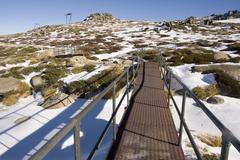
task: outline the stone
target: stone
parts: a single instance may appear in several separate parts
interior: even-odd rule
[[[221,52],[214,54],[214,59],[217,60],[229,60],[230,59],[228,55],[228,54]]]
[[[207,101],[208,103],[213,104],[223,104],[224,103],[224,99],[223,98],[216,96],[214,96],[207,99]]]
[[[197,43],[198,45],[206,47],[210,47],[214,45],[215,43],[212,41],[203,40],[199,40]]]
[[[90,64],[92,62],[89,60],[84,56],[75,56],[70,58],[70,63],[69,61],[70,64],[68,65],[75,66],[73,67],[78,66],[80,67],[83,66],[87,64]]]
[[[17,89],[18,86],[21,81],[17,79],[10,77],[8,78],[0,78],[0,85],[1,83],[0,88],[0,95],[2,95],[6,93]]]
[[[130,60],[126,60],[121,63],[125,66],[128,66],[132,64],[132,61]]]
[[[41,75],[39,75],[32,77],[32,79],[30,80],[30,84],[31,84],[33,88],[36,88],[45,84],[45,82],[43,78],[42,79]]]
[[[55,95],[48,98],[41,106],[45,108],[51,109],[58,108],[62,108],[68,106],[74,102],[75,101],[74,98],[69,95],[68,95],[64,93],[59,93]]]

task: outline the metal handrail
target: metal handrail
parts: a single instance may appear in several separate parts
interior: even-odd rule
[[[221,132],[222,134],[222,146],[220,158],[222,160],[227,160],[228,158],[229,148],[231,143],[240,153],[240,140],[235,136],[233,134],[213,113],[198,99],[195,95],[180,79],[177,75],[175,75],[171,69],[167,64],[165,58],[160,53],[159,57],[159,61],[160,69],[159,67],[162,76],[164,80],[165,86],[167,87],[168,91],[168,105],[171,97],[171,99],[176,109],[179,117],[180,117],[180,127],[179,140],[179,144],[181,143],[182,129],[183,126],[185,130],[191,143],[196,155],[198,159],[202,159],[201,155],[188,127],[184,118],[184,115],[185,101],[182,105],[182,112],[180,112],[180,110],[171,92],[171,79],[173,78],[180,84],[183,89],[183,101],[187,100],[186,99],[186,94],[193,99],[196,103],[202,110],[207,116]],[[168,75],[168,80],[167,78]]]
[[[116,114],[123,100],[127,93],[128,100],[127,104],[128,103],[129,105],[129,95],[130,86],[133,82],[136,75],[136,71],[138,70],[140,62],[140,58],[136,57],[133,61],[137,62],[137,66],[135,70],[135,65],[134,63],[126,69],[125,69],[123,73],[119,76],[107,87],[89,104],[79,113],[72,119],[58,132],[49,140],[34,154],[30,157],[30,160],[36,160],[43,159],[64,137],[65,136],[72,130],[74,131],[74,138],[75,158],[76,160],[80,160],[81,157],[80,152],[80,134],[79,136],[80,128],[80,122],[83,117],[93,109],[96,105],[111,89],[115,88],[116,85],[126,74],[127,76],[127,86],[125,91],[117,107],[118,108],[114,108],[112,115],[98,141],[97,142],[97,147],[94,147],[89,156],[88,159],[92,159],[94,155],[94,154],[99,147],[106,133],[109,129],[110,128],[110,124],[114,123],[112,127],[116,127],[115,121],[112,121],[116,118]],[[129,72],[131,72],[131,67],[132,69],[132,78],[129,82]],[[113,91],[113,101],[115,101],[115,89]],[[114,136],[113,139],[115,138]]]

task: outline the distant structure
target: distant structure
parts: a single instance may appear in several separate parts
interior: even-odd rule
[[[56,57],[65,56],[72,56],[76,55],[76,47],[73,47],[69,45],[67,46],[65,46],[57,48],[54,49],[54,54]]]
[[[72,13],[67,13],[66,15],[65,13],[66,20],[66,24],[71,24],[72,22]]]

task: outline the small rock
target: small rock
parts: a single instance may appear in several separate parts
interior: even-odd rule
[[[44,84],[45,82],[41,76],[42,75],[38,75],[33,77],[32,78],[30,81],[31,84],[33,88],[36,88]]]
[[[225,53],[219,52],[221,53],[218,53],[214,54],[214,59],[217,60],[221,60],[219,59],[225,60],[229,60],[229,56]]]
[[[208,103],[213,104],[220,104],[224,103],[224,99],[216,96],[214,96],[207,99],[207,101]]]
[[[215,43],[213,41],[203,40],[199,40],[197,43],[198,45],[206,47],[210,47],[214,45]]]

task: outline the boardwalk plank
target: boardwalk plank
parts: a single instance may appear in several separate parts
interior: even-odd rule
[[[160,77],[157,63],[150,62],[146,63],[143,63],[138,71],[135,83],[135,87],[129,108],[124,116],[122,121],[119,127],[117,136],[117,140],[113,142],[106,159],[113,160],[111,159],[122,160],[141,159],[160,160],[184,160],[184,155],[182,149],[177,143],[178,139],[177,133],[169,107],[167,105],[167,99],[164,93],[164,87],[163,82]]]

